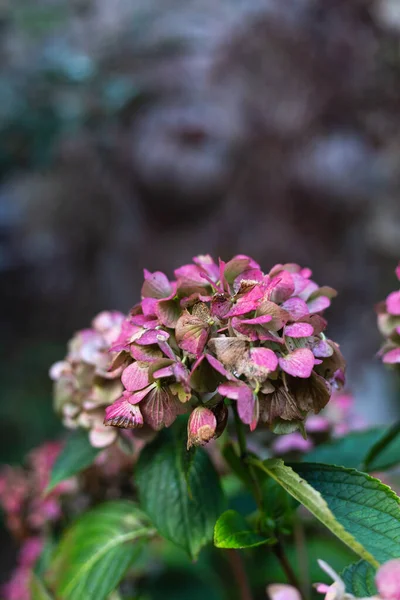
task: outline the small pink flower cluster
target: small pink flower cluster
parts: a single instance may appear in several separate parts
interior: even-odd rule
[[[50,376],[54,381],[54,401],[57,412],[61,413],[64,425],[69,428],[83,427],[89,430],[89,435],[92,445],[96,447],[103,447],[112,443],[117,438],[117,432],[104,426],[104,409],[120,396],[123,389],[120,378],[122,367],[110,370],[110,365],[113,359],[113,355],[110,351],[111,342],[119,335],[126,316],[116,311],[110,312],[104,311],[95,317],[92,323],[92,328],[80,331],[73,337],[68,346],[68,353],[65,360],[55,363],[50,370]]]
[[[400,600],[400,558],[387,562],[378,569],[375,579],[378,595],[368,598],[371,600]],[[333,579],[334,583],[330,585],[322,584],[316,584],[316,588],[318,592],[325,595],[325,600],[369,600],[366,598],[361,598],[357,599],[351,594],[346,592],[345,584],[336,572],[328,565],[323,561],[318,561],[322,569]],[[271,600],[301,600],[301,596],[297,589],[289,585],[271,585],[266,589]]]
[[[389,364],[400,364],[400,289],[389,294],[385,301],[379,304],[377,308],[378,318],[378,326],[380,331],[386,340],[380,352],[383,357],[383,362]],[[396,270],[397,277],[400,282],[400,263]]]
[[[145,423],[155,430],[170,426],[178,415],[196,407],[189,420],[189,445],[204,443],[221,432],[226,421],[225,397],[236,402],[240,419],[253,430],[261,421],[279,434],[302,428],[308,413],[318,413],[328,402],[333,388],[343,384],[345,364],[338,345],[325,337],[326,321],[321,315],[336,293],[331,287],[320,287],[310,279],[311,271],[295,264],[277,265],[266,275],[253,259],[239,254],[227,263],[220,260],[218,266],[209,255],[195,257],[192,264],[184,265],[175,271],[175,280],[171,281],[161,272],[144,272],[145,279],[142,289],[142,301],[131,310],[110,350],[116,354],[109,368],[111,373],[120,372],[124,391],[112,405],[106,408],[105,424],[125,428],[139,427]]]
[[[75,481],[71,479],[61,483],[48,494],[44,494],[50,479],[51,470],[57,457],[62,449],[62,444],[58,442],[48,442],[31,452],[28,456],[26,468],[6,466],[0,476],[0,504],[6,516],[7,527],[19,539],[40,532],[46,523],[58,520],[61,516],[60,496],[73,492],[76,488]]]
[[[13,535],[22,542],[18,557],[18,564],[11,579],[3,588],[3,597],[7,600],[30,600],[29,583],[31,570],[40,554],[43,544],[43,532],[48,523],[57,521],[62,517],[61,496],[73,493],[76,489],[76,483],[72,478],[61,483],[48,494],[44,493],[49,483],[52,468],[62,448],[61,444],[57,442],[49,442],[32,451],[28,456],[27,467],[6,467],[0,475],[0,505],[5,514],[7,526]]]
[[[20,549],[18,556],[18,564],[14,571],[10,580],[2,587],[2,591],[4,600],[31,600],[30,581],[33,568],[43,549],[43,542],[42,537],[38,536],[26,539]]]

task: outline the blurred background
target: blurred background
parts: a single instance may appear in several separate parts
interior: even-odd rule
[[[53,415],[48,366],[64,356],[66,343],[74,330],[88,326],[95,313],[105,308],[127,311],[139,298],[143,267],[171,272],[200,252],[227,259],[236,253],[250,254],[268,271],[276,262],[297,262],[312,269],[317,283],[333,285],[340,293],[328,312],[330,337],[340,342],[349,365],[348,384],[365,418],[372,423],[390,422],[400,412],[395,400],[396,381],[375,356],[380,343],[373,306],[397,286],[394,272],[400,253],[400,3],[395,0],[67,0],[0,0],[0,353],[0,463],[19,462],[29,448],[60,433],[59,420]]]

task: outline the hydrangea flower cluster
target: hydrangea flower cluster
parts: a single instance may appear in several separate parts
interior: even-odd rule
[[[357,598],[352,594],[346,592],[345,585],[343,581],[337,573],[327,564],[321,560],[318,561],[321,568],[332,578],[333,582],[331,585],[321,584],[316,584],[315,587],[318,592],[325,595],[325,600],[400,600],[400,559],[394,559],[382,565],[378,570],[375,579],[378,595],[368,598]],[[298,590],[292,586],[284,584],[269,585],[267,591],[271,600],[301,600],[301,596]]]
[[[383,358],[383,362],[387,364],[400,364],[400,289],[389,294],[384,302],[380,303],[377,308],[378,318],[378,326],[381,333],[386,340],[380,352]],[[400,263],[396,270],[396,276],[400,282]]]
[[[104,426],[104,409],[120,396],[123,390],[121,379],[122,366],[110,369],[113,358],[110,348],[112,342],[119,334],[126,316],[116,311],[109,312],[105,311],[95,317],[91,328],[77,332],[69,343],[67,356],[64,360],[56,363],[50,368],[50,376],[54,381],[54,402],[56,411],[61,413],[64,425],[68,428],[82,427],[88,429],[91,444],[96,447],[103,447],[112,443],[117,438],[117,432]]]
[[[329,287],[319,287],[311,278],[311,271],[294,264],[277,265],[265,275],[253,259],[239,254],[225,264],[221,259],[217,265],[209,255],[194,257],[193,263],[177,268],[173,282],[163,273],[145,271],[141,302],[135,306],[122,324],[120,333],[109,349],[114,355],[108,373],[120,373],[124,390],[111,406],[106,407],[105,425],[132,429],[147,424],[155,430],[170,426],[179,413],[193,411],[189,419],[189,445],[205,443],[222,432],[227,416],[224,399],[228,398],[236,403],[240,419],[253,430],[259,423],[267,425],[277,434],[302,429],[308,413],[318,413],[327,404],[333,387],[340,387],[344,380],[345,363],[337,344],[325,337],[326,321],[321,315],[337,292]]]

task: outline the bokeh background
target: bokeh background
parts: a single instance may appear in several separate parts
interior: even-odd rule
[[[395,376],[385,371],[376,357],[380,342],[373,306],[397,286],[394,271],[400,255],[400,5],[398,0],[133,0],[0,0],[0,383],[0,463],[15,463],[34,445],[60,434],[60,424],[52,412],[48,366],[64,356],[66,342],[74,330],[87,326],[95,312],[105,308],[127,310],[139,299],[143,267],[168,273],[200,252],[227,259],[236,253],[250,254],[267,270],[277,262],[296,262],[312,268],[316,280],[340,291],[328,313],[330,337],[340,342],[349,364],[348,383],[367,422],[388,422],[397,416]],[[3,572],[11,561],[5,531],[0,540]]]

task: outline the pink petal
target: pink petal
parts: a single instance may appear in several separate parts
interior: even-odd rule
[[[392,315],[396,316],[400,316],[400,290],[398,291],[393,292],[387,297],[386,302],[386,304],[387,312]]]
[[[155,379],[159,379],[173,376],[174,375],[172,365],[165,367],[158,370],[153,373],[153,378]]]
[[[229,380],[234,380],[235,378],[231,373],[227,371],[221,362],[213,356],[209,354],[204,354],[205,357],[213,369],[214,369]]]
[[[238,255],[226,263],[224,270],[224,277],[231,285],[238,276],[249,268],[251,259],[243,255]]]
[[[144,274],[145,281],[142,287],[141,293],[142,297],[148,297],[160,299],[160,298],[164,298],[170,295],[172,291],[172,287],[167,277],[164,273],[160,272],[156,272],[152,273],[145,269]]]
[[[284,302],[281,307],[289,313],[294,320],[300,319],[309,315],[309,309],[305,301],[298,297],[293,297]]]
[[[326,296],[319,296],[314,299],[309,301],[307,304],[310,314],[318,313],[324,310],[328,307],[329,307],[331,303],[330,299]]]
[[[124,369],[121,378],[123,384],[127,391],[137,391],[142,389],[149,384],[148,364],[141,362],[136,361]]]
[[[298,293],[298,295],[301,299],[308,300],[312,294],[316,292],[319,288],[319,287],[314,281],[308,280],[307,285],[302,291]]]
[[[263,325],[272,321],[272,317],[269,315],[263,315],[261,316],[249,319],[243,319],[240,321],[244,324],[249,325]]]
[[[102,424],[98,424],[89,431],[89,440],[92,446],[96,448],[103,448],[108,446],[112,444],[117,438],[117,430],[113,428],[106,426]]]
[[[158,348],[147,346],[140,347],[135,344],[131,344],[129,349],[132,357],[137,361],[142,361],[150,363],[158,361],[163,356]]]
[[[314,330],[311,324],[306,323],[302,322],[298,322],[285,326],[284,331],[284,335],[295,338],[308,337],[313,334]]]
[[[310,378],[314,365],[314,355],[309,349],[303,348],[298,348],[288,355],[279,358],[279,364],[283,371],[295,377],[306,378]]]
[[[289,434],[280,436],[273,442],[273,450],[275,454],[285,454],[289,452],[295,451],[306,452],[310,451],[313,447],[313,443],[308,439],[304,439],[302,435],[298,432],[294,432]]]
[[[391,350],[385,354],[383,358],[383,362],[387,364],[395,364],[400,363],[400,347],[392,350]]]
[[[215,282],[219,279],[219,268],[216,264],[211,256],[207,254],[208,255],[200,255],[196,257],[193,257],[193,262],[205,271],[209,278]]]
[[[280,304],[284,302],[290,298],[294,292],[295,286],[291,274],[286,271],[282,271],[274,277],[268,287],[270,288],[269,299],[273,302]]]
[[[226,297],[224,294],[215,294],[212,300],[211,307],[211,312],[212,316],[215,316],[221,319],[225,319],[230,310],[232,305],[230,301]]]
[[[179,306],[176,301],[172,300],[161,300],[157,302],[156,310],[156,314],[162,324],[166,327],[171,328],[175,328],[177,322],[181,314],[181,310]]]
[[[265,283],[265,277],[261,270],[257,269],[248,269],[242,273],[237,276],[233,284],[233,289],[237,293],[241,286],[242,281],[256,281],[260,283]]]
[[[141,406],[143,416],[146,423],[155,430],[159,430],[163,427],[169,427],[175,420],[178,413],[177,409],[178,405],[168,388],[154,388],[143,402]]]
[[[134,341],[138,345],[144,345],[142,346],[148,345],[157,344],[161,342],[164,342],[169,339],[170,336],[169,333],[160,329],[152,329],[147,331],[137,339]]]
[[[231,317],[243,315],[256,310],[258,304],[254,301],[250,301],[246,302],[238,302],[237,304],[233,305],[229,312],[225,314],[224,318],[229,318]]]
[[[127,429],[139,427],[143,426],[143,418],[139,407],[131,404],[126,397],[122,397],[114,402],[112,405],[106,408],[104,425],[118,427]]]
[[[131,323],[142,328],[149,329],[154,329],[158,324],[159,326],[158,319],[156,319],[154,315],[152,315],[139,314],[131,317]],[[153,299],[149,300],[153,301]]]
[[[245,383],[241,383],[227,382],[229,383],[222,384],[218,387],[218,391],[221,395],[237,401],[238,411],[240,417],[243,423],[250,425],[253,420],[254,410],[256,398],[251,389]]]
[[[154,383],[153,383],[141,390],[132,393],[129,397],[129,402],[132,404],[137,404],[143,400],[156,386],[158,384]]]
[[[208,286],[208,282],[203,278],[201,270],[197,265],[189,264],[188,265],[184,265],[174,271],[175,276],[178,280],[180,287],[204,287]]]
[[[250,354],[251,360],[257,365],[266,369],[272,372],[277,368],[278,364],[278,359],[274,352],[270,349],[266,348],[250,348]]]
[[[186,312],[179,319],[177,323],[175,333],[177,342],[180,348],[196,356],[201,354],[208,339],[208,333],[209,327],[203,320]]]
[[[144,316],[152,316],[156,315],[156,313],[157,299],[147,297],[142,300],[141,304]]]

